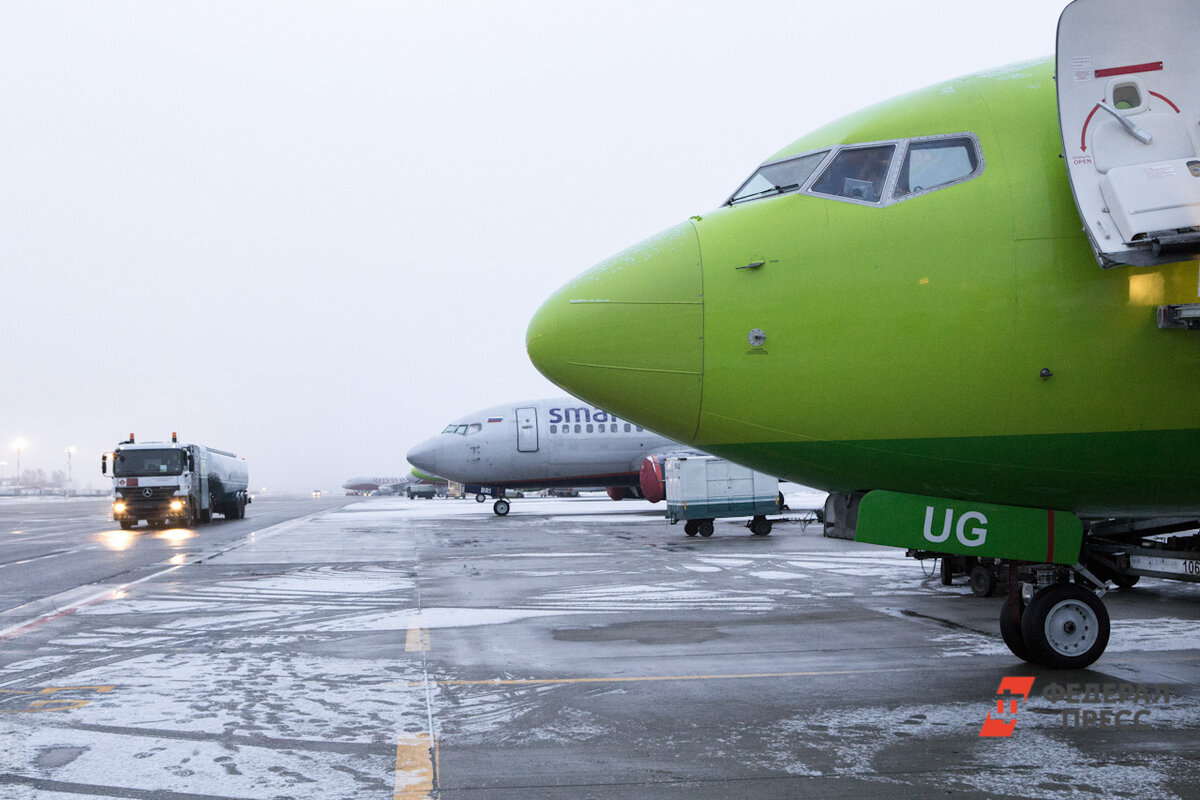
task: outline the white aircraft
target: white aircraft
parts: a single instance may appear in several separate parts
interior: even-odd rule
[[[481,502],[489,495],[497,498],[492,510],[502,517],[510,511],[506,490],[564,487],[605,488],[615,501],[628,497],[645,497],[653,502],[661,498],[661,460],[653,455],[695,453],[675,442],[570,396],[500,405],[469,414],[447,425],[442,433],[418,444],[406,456],[417,469],[459,482]]]
[[[394,495],[418,485],[426,485],[430,486],[445,485],[445,480],[432,475],[418,474],[414,471],[400,477],[353,477],[341,485],[349,493],[375,495]]]
[[[411,475],[396,477],[354,477],[342,484],[342,488],[350,492],[365,494],[382,494],[387,495],[395,493],[414,479]]]

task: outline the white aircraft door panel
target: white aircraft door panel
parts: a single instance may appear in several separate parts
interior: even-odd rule
[[[1058,31],[1056,69],[1060,129],[1068,174],[1078,210],[1100,265],[1106,267],[1126,264],[1144,266],[1190,259],[1200,255],[1200,46],[1200,14],[1194,0],[1075,0],[1061,13]]]
[[[537,410],[533,407],[516,409],[517,438],[517,448],[519,452],[538,452]]]

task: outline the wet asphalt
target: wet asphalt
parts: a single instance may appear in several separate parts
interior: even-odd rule
[[[140,530],[128,538],[87,503],[0,504],[0,798],[505,798],[1200,797],[1200,585],[1150,580],[1104,598],[1114,622],[1109,651],[1088,671],[1056,672],[1022,663],[1008,653],[995,628],[1002,599],[974,597],[961,579],[949,587],[900,551],[823,538],[818,527],[780,522],[769,537],[755,537],[735,522],[719,522],[712,539],[689,538],[648,503],[601,499],[516,501],[507,519],[469,500],[282,498],[251,505],[247,519],[180,532]],[[1004,678],[1034,678],[1028,699],[997,693]],[[980,736],[987,716],[1011,724],[1009,736]]]

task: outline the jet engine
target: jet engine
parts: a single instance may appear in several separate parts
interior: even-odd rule
[[[663,456],[652,455],[644,458],[641,463],[639,474],[639,481],[642,495],[647,500],[653,503],[657,503],[665,498],[665,487],[663,467]]]

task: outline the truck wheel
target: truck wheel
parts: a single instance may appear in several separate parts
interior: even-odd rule
[[[510,509],[510,505],[508,501],[502,498],[494,503],[493,509],[495,514],[502,517],[507,515]]]
[[[977,565],[972,568],[969,577],[969,582],[972,593],[979,597],[990,597],[994,593],[997,581],[996,576],[993,570],[982,565]]]
[[[749,526],[754,536],[765,536],[769,535],[772,529],[772,523],[764,517],[755,517],[751,522]]]
[[[714,531],[713,520],[710,519],[698,520],[697,531],[701,537],[707,538],[712,536]]]
[[[120,520],[119,523],[122,529],[128,530],[134,527],[136,523],[135,521],[127,520]]]
[[[482,493],[475,494],[475,499],[477,503],[483,503],[486,499],[486,495]]]
[[[1098,659],[1107,646],[1110,632],[1110,621],[1106,608],[1093,592],[1071,583],[1061,583],[1046,587],[1035,596],[1022,615],[1022,634],[1034,661],[1055,669],[1083,669]]]
[[[692,537],[696,536],[698,531],[697,520],[686,520],[684,527],[684,531],[687,536]]]
[[[1136,575],[1115,574],[1110,578],[1119,589],[1124,590],[1129,589],[1136,585],[1140,580],[1140,576]]]

